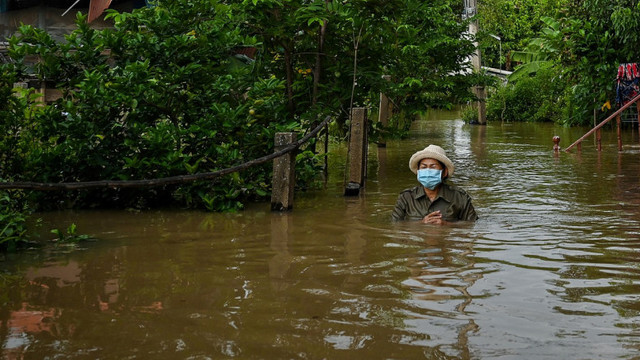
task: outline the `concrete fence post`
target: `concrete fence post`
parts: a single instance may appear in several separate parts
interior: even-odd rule
[[[285,211],[293,209],[295,178],[295,161],[296,151],[292,151],[284,155],[274,159],[273,166],[273,179],[272,186],[271,211]],[[275,133],[275,151],[281,150],[285,147],[296,141],[296,133]]]
[[[347,184],[345,188],[344,196],[359,196],[360,190],[364,185],[366,173],[367,153],[368,144],[367,137],[367,108],[352,108],[349,145],[348,173]]]

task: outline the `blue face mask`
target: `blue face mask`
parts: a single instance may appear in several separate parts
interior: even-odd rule
[[[442,181],[442,170],[432,169],[421,169],[417,171],[417,178],[420,183],[425,187],[433,191]]]

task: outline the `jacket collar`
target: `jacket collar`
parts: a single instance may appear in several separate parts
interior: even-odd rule
[[[452,193],[448,185],[443,182],[440,186],[436,197],[434,201],[438,199],[438,198],[442,198],[447,201],[451,203],[451,197]],[[413,193],[414,199],[418,200],[419,198],[426,197],[426,193],[422,185],[417,185],[414,189]]]

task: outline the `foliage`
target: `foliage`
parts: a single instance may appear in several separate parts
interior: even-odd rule
[[[542,20],[547,26],[541,30],[541,37],[531,39],[525,51],[514,51],[512,54],[513,60],[522,63],[516,67],[508,79],[512,82],[516,81],[522,77],[535,75],[539,71],[543,69],[548,69],[554,65],[554,60],[559,56],[559,49],[563,40],[563,35],[561,31],[559,22],[552,18],[543,16]]]
[[[575,85],[573,96],[577,123],[589,124],[594,109],[598,109],[608,100],[612,102],[615,97],[615,80],[617,72],[617,68],[620,63],[638,62],[637,50],[640,45],[640,14],[637,1],[627,0],[606,1],[596,0],[588,0],[575,4],[570,8],[567,17],[559,19],[565,36],[564,54],[559,58],[566,69],[567,74]]]
[[[479,2],[478,19],[480,30],[478,34],[479,44],[482,54],[484,63],[488,66],[497,68],[502,64],[505,69],[510,70],[516,66],[511,63],[520,61],[512,56],[516,51],[526,48],[530,42],[545,26],[544,17],[554,17],[570,1],[566,0],[483,0]],[[500,41],[490,36],[492,35],[500,37]],[[500,46],[502,50],[502,59],[498,58],[500,54]]]
[[[31,213],[29,209],[24,206],[24,202],[19,201],[16,197],[6,192],[0,192],[0,251],[12,251],[27,243],[27,228],[26,224],[27,218]]]
[[[376,107],[379,92],[384,92],[392,98],[398,109],[410,112],[421,111],[428,107],[451,107],[456,100],[470,98],[468,78],[456,75],[465,67],[463,60],[472,50],[472,43],[462,35],[466,30],[466,24],[459,19],[459,2],[426,3],[421,1],[363,1],[335,2],[322,0],[310,1],[292,1],[263,0],[259,1],[243,1],[240,12],[248,31],[256,37],[261,45],[257,64],[264,71],[271,72],[284,79],[290,115],[294,117],[318,108],[341,110],[340,126],[346,131],[348,109],[351,105]],[[390,75],[392,81],[382,80],[381,75]]]
[[[324,167],[324,161],[327,155],[325,154],[315,154],[309,150],[300,152],[296,156],[296,167],[295,172],[296,182],[296,186],[301,189],[318,188],[322,184],[318,181],[308,181],[308,179],[312,179],[317,180],[319,175]]]
[[[298,125],[283,121],[282,82],[272,78],[254,78],[247,67],[232,67],[230,55],[234,47],[253,43],[254,39],[240,36],[235,26],[227,19],[228,9],[223,6],[209,8],[201,1],[199,7],[180,11],[180,5],[168,2],[163,8],[145,9],[129,14],[109,13],[116,29],[100,31],[91,29],[82,15],[78,15],[78,29],[68,36],[65,44],[55,43],[46,32],[24,25],[17,36],[11,39],[12,57],[17,60],[17,73],[26,71],[25,57],[38,54],[43,59],[34,68],[35,74],[52,82],[63,91],[64,97],[51,106],[37,107],[33,101],[26,107],[33,112],[28,131],[21,130],[20,134],[30,139],[33,148],[7,162],[8,167],[20,168],[19,178],[45,182],[109,179],[137,179],[154,178],[215,170],[239,164],[269,152],[276,131],[300,129]],[[76,193],[71,201],[78,206],[110,205],[141,207],[166,203],[168,198],[191,207],[213,201],[215,210],[235,209],[242,204],[237,198],[255,197],[254,189],[264,189],[267,171],[262,166],[210,183],[145,190],[109,190]],[[43,199],[54,200],[49,194]]]
[[[150,179],[217,170],[244,163],[273,151],[273,137],[277,131],[304,131],[329,114],[339,114],[338,131],[346,131],[349,106],[377,106],[378,92],[385,91],[405,114],[428,106],[449,108],[454,102],[471,98],[468,89],[474,79],[463,75],[464,61],[472,49],[471,41],[462,35],[467,27],[459,18],[461,4],[449,0],[432,4],[416,0],[331,2],[320,0],[310,1],[250,0],[230,2],[211,0],[176,1],[170,0],[124,14],[109,9],[107,19],[113,22],[113,29],[96,30],[87,25],[85,15],[77,14],[77,28],[59,44],[47,32],[24,25],[10,41],[11,64],[2,65],[0,98],[9,105],[2,109],[0,171],[17,181],[66,182],[112,179]],[[39,194],[32,199],[42,206],[97,206],[146,207],[171,204],[217,211],[241,209],[244,202],[265,199],[269,193],[271,167],[267,164],[211,181],[147,189],[115,189]],[[298,188],[313,186],[320,164],[312,146],[299,154]],[[64,96],[52,104],[43,104],[33,89],[11,90],[13,83],[32,77],[60,90]],[[254,59],[239,56],[240,49],[257,48]],[[392,81],[382,80],[382,74],[391,75]]]
[[[487,103],[487,116],[488,120],[511,121],[554,121],[563,122],[567,117],[571,85],[568,81],[569,77],[564,68],[558,65],[562,56],[566,56],[565,45],[566,34],[558,17],[562,16],[570,2],[566,0],[489,0],[481,3],[479,14],[482,30],[479,36],[485,63],[495,65],[496,43],[488,34],[495,34],[501,37],[502,49],[507,70],[514,67],[507,86],[494,86]]]
[[[487,120],[492,121],[523,121],[527,122],[550,121],[560,122],[564,117],[563,109],[566,87],[563,80],[558,74],[557,68],[542,68],[530,77],[523,77],[516,82],[497,88],[495,92],[487,101]]]
[[[640,45],[640,4],[633,0],[606,1],[602,0],[587,0],[579,2],[571,2],[560,8],[554,19],[543,19],[546,25],[539,34],[539,38],[531,43],[539,51],[528,51],[548,64],[558,64],[553,66],[564,81],[566,90],[563,102],[565,116],[563,122],[570,124],[590,124],[594,108],[598,109],[607,101],[613,102],[615,95],[615,80],[619,63],[637,62],[637,50]],[[521,68],[525,73],[531,74],[536,62],[530,62],[527,66]]]
[[[479,114],[478,115],[478,110],[472,106],[466,106],[462,109],[461,114],[461,119],[466,123],[474,124],[478,122]]]
[[[24,137],[24,129],[27,125],[20,119],[24,116],[30,116],[26,106],[29,96],[15,96],[15,92],[23,92],[21,88],[13,89],[13,84],[18,79],[16,70],[3,65],[0,69],[0,104],[4,104],[0,108],[0,173],[5,178],[0,180],[8,181],[10,174],[14,174],[22,170],[23,163],[14,161],[13,157],[21,155],[28,151],[29,144],[28,139]],[[14,192],[0,191],[0,251],[12,251],[28,242],[26,221],[31,213],[31,209],[27,205],[21,192]]]
[[[77,225],[73,223],[66,229],[66,233],[59,229],[54,229],[49,232],[57,236],[56,241],[62,243],[69,243],[76,244],[82,241],[90,240],[90,236],[85,234],[77,234]]]

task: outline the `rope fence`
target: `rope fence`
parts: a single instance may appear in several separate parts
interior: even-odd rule
[[[101,188],[133,188],[152,187],[183,183],[187,183],[202,180],[211,180],[225,175],[243,170],[253,166],[265,163],[295,150],[315,136],[330,122],[332,116],[328,116],[319,125],[306,135],[299,140],[271,154],[252,160],[240,165],[216,171],[203,173],[175,176],[155,179],[141,180],[107,180],[80,182],[52,183],[32,182],[0,182],[0,189],[18,189],[43,191],[66,190],[96,189]]]

